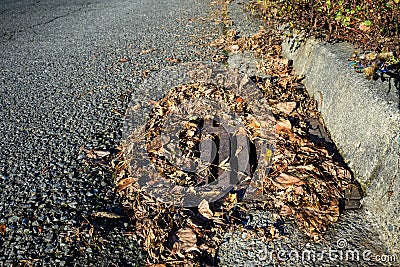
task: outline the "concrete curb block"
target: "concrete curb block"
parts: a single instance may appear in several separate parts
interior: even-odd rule
[[[301,38],[291,37],[286,39],[282,45],[283,51],[283,56],[293,60],[294,69],[297,74],[304,76],[304,83],[311,96],[315,98],[333,140],[336,144],[365,192],[364,205],[367,212],[376,223],[375,227],[381,238],[386,244],[391,252],[396,253],[400,252],[400,192],[396,189],[400,188],[400,176],[399,169],[400,153],[399,149],[400,113],[398,106],[398,100],[395,87],[388,94],[388,83],[366,80],[363,75],[357,75],[348,65],[347,59],[354,50],[350,44],[329,44],[310,39],[300,42]]]

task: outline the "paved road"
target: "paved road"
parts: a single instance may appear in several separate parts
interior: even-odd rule
[[[0,224],[6,224],[6,234],[0,233],[0,266],[13,264],[60,265],[135,265],[141,258],[134,239],[121,233],[129,231],[129,221],[113,222],[109,220],[86,221],[90,214],[97,211],[120,212],[119,201],[113,192],[112,176],[102,168],[84,168],[79,151],[80,147],[103,149],[113,148],[119,143],[122,118],[117,112],[123,112],[129,102],[130,95],[140,94],[136,87],[142,82],[142,71],[147,70],[156,70],[171,64],[164,58],[177,58],[187,62],[212,58],[215,52],[203,44],[215,39],[222,29],[221,25],[207,18],[217,17],[219,7],[209,5],[209,1],[189,0],[156,1],[152,0],[124,0],[108,1],[102,0],[64,1],[0,0]],[[127,58],[128,62],[118,62],[120,58]],[[90,238],[92,225],[95,231]]]

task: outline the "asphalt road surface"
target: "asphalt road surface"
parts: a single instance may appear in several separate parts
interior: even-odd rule
[[[132,97],[141,93],[137,88],[142,81],[142,72],[154,72],[168,65],[177,64],[165,59],[170,58],[186,61],[208,60],[214,57],[216,52],[204,44],[216,39],[223,29],[217,20],[221,8],[202,0],[122,0],[60,1],[0,0],[0,266],[22,265],[77,266],[93,265],[104,266],[130,266],[140,264],[144,257],[133,237],[129,235],[130,224],[127,219],[92,219],[91,214],[103,211],[121,213],[120,201],[113,191],[113,181],[109,172],[100,167],[86,167],[79,148],[110,149],[116,147],[121,140],[121,125],[124,111]]]

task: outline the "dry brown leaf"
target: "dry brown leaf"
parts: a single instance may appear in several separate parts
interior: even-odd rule
[[[181,63],[182,61],[182,60],[174,58],[167,58],[164,60],[166,60],[172,63]]]
[[[304,191],[304,190],[301,186],[297,186],[296,188],[295,186],[294,193],[298,195],[303,195]]]
[[[154,48],[150,48],[152,49],[141,50],[141,54],[148,54],[156,50]]]
[[[289,215],[293,215],[294,213],[294,212],[291,207],[287,206],[288,205],[283,205],[281,208],[280,215],[289,216]]]
[[[132,177],[128,177],[128,178],[123,179],[118,182],[116,190],[117,192],[121,191],[125,189],[129,186],[136,181],[136,179]]]
[[[162,148],[162,144],[161,137],[157,137],[153,139],[147,144],[147,150],[149,153],[154,152],[156,152]]]
[[[286,114],[290,114],[296,107],[296,102],[283,102],[276,104],[276,106],[275,106],[279,111],[284,113]]]
[[[361,24],[360,22],[359,28],[360,30],[367,33],[371,31],[371,27],[367,25],[363,22]]]
[[[208,204],[207,200],[203,199],[198,206],[199,213],[203,216],[208,219],[211,219],[213,217],[213,213],[209,207],[209,202]]]
[[[130,60],[130,59],[123,57],[119,59],[118,62],[123,63],[131,61]]]
[[[260,124],[257,120],[253,119],[250,123],[247,124],[247,128],[248,127],[253,130],[255,131],[259,130],[261,125]]]
[[[232,53],[234,53],[238,52],[240,48],[239,45],[231,45],[233,46],[229,46],[231,47],[229,48]]]
[[[220,38],[218,39],[217,39],[210,43],[209,46],[218,47],[222,46],[225,42],[225,39],[224,38]]]
[[[82,150],[85,154],[86,152],[86,156],[91,159],[101,159],[109,155],[110,155],[110,151],[94,150],[88,150],[83,148]]]
[[[0,224],[0,233],[4,236],[6,232],[7,229],[5,224]]]
[[[187,252],[194,250],[198,250],[196,243],[197,243],[197,238],[196,234],[194,230],[190,228],[182,228],[184,229],[180,229],[177,233],[177,235],[179,239],[179,248],[184,251]]]
[[[294,167],[297,169],[303,169],[309,171],[311,171],[315,169],[315,167],[311,164],[307,165],[299,166]]]
[[[300,150],[303,152],[306,152],[314,154],[316,154],[316,150],[308,146],[303,146],[301,148],[300,146]]]
[[[237,194],[235,193],[228,193],[228,194],[224,202],[224,204],[227,210],[231,210],[236,204],[238,200],[237,199]]]
[[[125,116],[125,113],[122,112],[115,109],[113,109],[110,111],[122,117]]]
[[[124,217],[115,213],[107,212],[96,212],[92,214],[93,217],[102,218],[117,219],[122,218]]]
[[[271,227],[269,231],[272,237],[275,238],[279,237],[279,232],[275,227]]]
[[[143,70],[141,74],[142,76],[142,78],[146,78],[151,71],[152,70]]]
[[[291,124],[289,120],[283,120],[279,121],[276,125],[276,129],[277,133],[290,133],[291,131]]]
[[[296,185],[304,185],[305,183],[304,181],[295,176],[284,173],[281,173],[278,177],[274,179],[275,181],[276,182],[280,184],[289,187],[287,186]]]

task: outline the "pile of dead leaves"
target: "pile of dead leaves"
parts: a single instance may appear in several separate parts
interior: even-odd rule
[[[258,79],[258,85],[262,90],[270,105],[277,122],[276,128],[277,136],[276,149],[272,159],[273,163],[271,173],[264,179],[262,191],[265,197],[263,202],[256,204],[258,208],[277,210],[283,218],[293,218],[304,232],[315,239],[321,238],[324,231],[339,218],[339,202],[352,180],[350,172],[340,160],[340,156],[327,136],[322,119],[316,108],[316,102],[309,97],[299,78],[293,75],[290,62],[280,56],[280,32],[262,30],[252,37],[240,38],[234,30],[229,31],[226,37],[216,40],[212,45],[238,54],[244,50],[249,50],[262,57],[259,68],[269,75],[268,79]],[[123,156],[124,145],[120,154],[112,163],[118,192],[125,197],[124,203],[135,226],[135,234],[141,245],[148,253],[148,263],[186,266],[197,265],[217,265],[216,253],[226,230],[232,227],[243,227],[245,214],[248,210],[246,203],[241,203],[240,191],[232,191],[219,201],[212,203],[203,200],[198,207],[190,208],[178,207],[160,202],[144,193],[139,186],[135,177],[128,170],[128,162]],[[273,225],[261,228],[253,228],[254,233],[268,239],[277,238],[284,233]],[[161,125],[161,117],[153,116],[149,122],[154,130]],[[172,97],[160,101],[159,112],[163,113]],[[147,143],[152,144],[153,137],[160,133],[149,131]],[[233,103],[239,103],[238,98],[233,96]],[[175,170],[168,169],[170,178]],[[153,152],[153,158],[157,158]],[[315,133],[319,131],[321,135]]]

